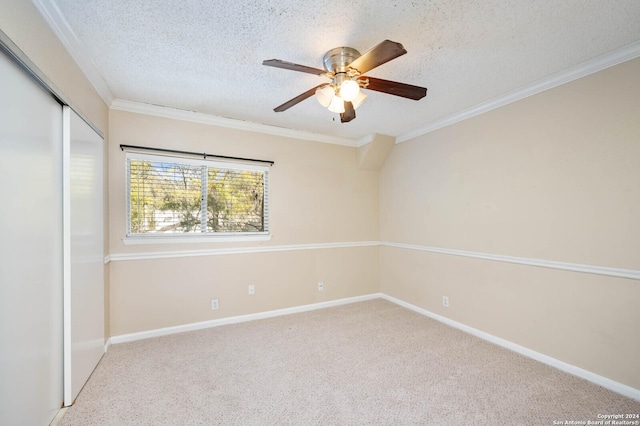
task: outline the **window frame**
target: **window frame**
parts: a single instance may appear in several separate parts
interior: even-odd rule
[[[133,151],[126,151],[125,156],[125,235],[123,239],[124,245],[149,244],[184,243],[216,242],[267,241],[271,239],[269,216],[269,167],[264,165],[252,164],[239,161],[228,161],[212,160],[192,157],[162,154],[150,154]],[[209,168],[219,168],[223,169],[257,171],[264,173],[263,187],[264,231],[242,232],[200,232],[178,233],[131,233],[131,204],[130,181],[130,160],[161,162],[197,166],[205,166]]]

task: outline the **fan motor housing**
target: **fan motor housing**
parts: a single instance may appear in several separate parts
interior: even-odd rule
[[[357,50],[349,47],[338,47],[328,51],[323,58],[323,63],[326,70],[335,74],[347,72],[346,71],[347,66],[361,55]]]

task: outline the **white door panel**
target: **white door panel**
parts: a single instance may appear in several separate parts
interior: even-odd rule
[[[0,52],[0,92],[3,98],[0,107],[0,257],[0,423],[10,425],[47,425],[61,407],[63,399],[62,320],[63,316],[62,241],[62,106],[35,83],[17,66]]]
[[[67,158],[68,170],[64,170],[69,182],[67,199],[69,206],[65,214],[65,221],[70,232],[66,237],[69,250],[65,250],[66,259],[65,296],[65,405],[71,405],[96,366],[104,352],[104,291],[103,214],[103,139],[74,112],[69,107],[65,107],[64,115],[69,124],[66,128],[71,138],[64,143],[70,143]]]

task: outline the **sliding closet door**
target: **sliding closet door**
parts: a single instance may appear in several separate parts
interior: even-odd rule
[[[72,110],[64,106],[65,182],[65,227],[65,277],[65,405],[71,405],[98,363],[104,352],[104,296],[103,179],[103,139]]]
[[[61,407],[63,399],[63,336],[62,220],[62,107],[0,51],[0,195],[2,208],[0,208],[0,416],[2,425],[47,425]]]

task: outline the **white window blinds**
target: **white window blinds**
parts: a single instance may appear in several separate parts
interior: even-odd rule
[[[268,168],[264,166],[132,153],[127,153],[127,184],[128,236],[139,236],[157,234],[207,235],[268,233]]]

